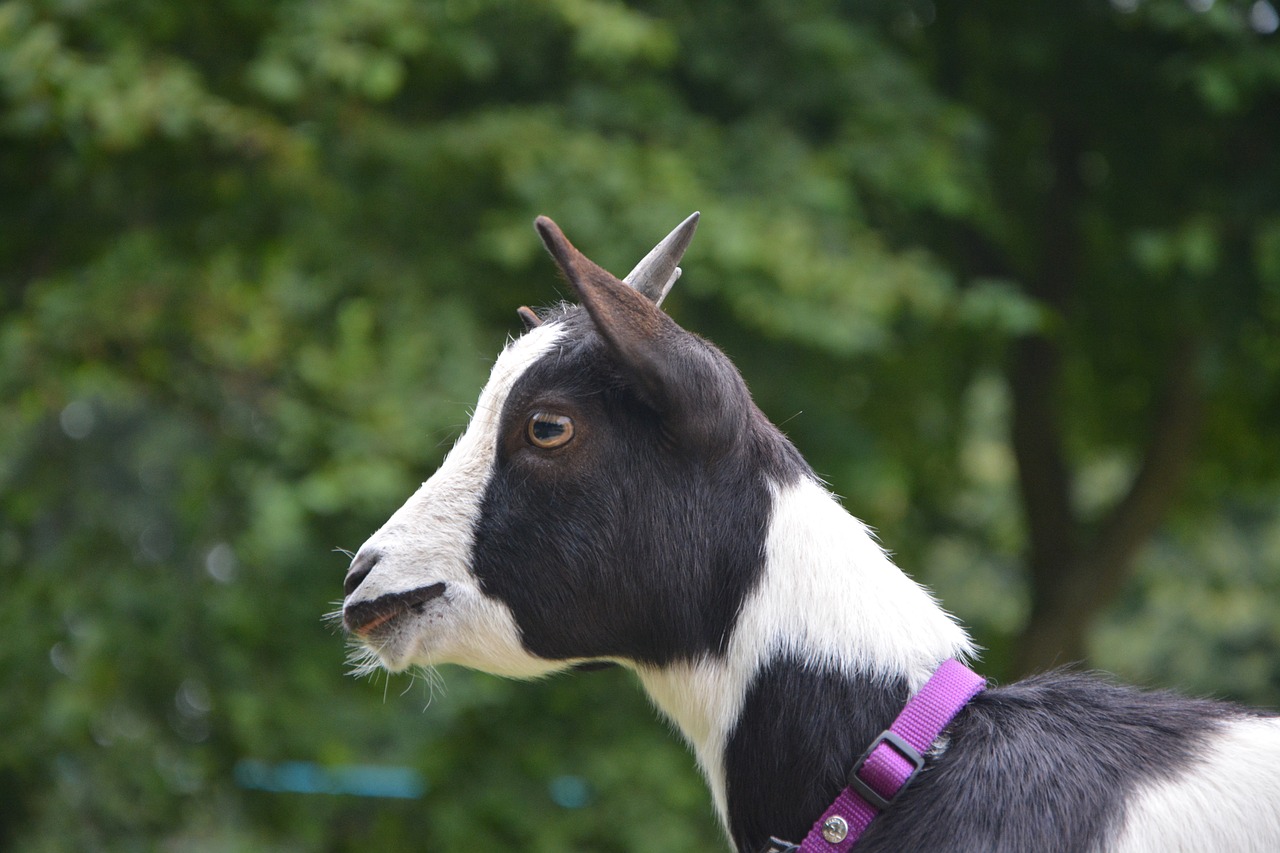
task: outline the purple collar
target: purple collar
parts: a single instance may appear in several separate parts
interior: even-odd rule
[[[945,728],[971,699],[985,687],[985,680],[953,658],[940,666],[917,694],[910,699],[890,727],[874,740],[850,773],[849,784],[820,818],[800,845],[773,841],[767,851],[784,853],[847,853],[879,812],[890,806],[924,766],[924,755]]]

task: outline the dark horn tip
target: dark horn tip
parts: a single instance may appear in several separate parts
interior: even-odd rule
[[[686,231],[687,239],[691,240],[693,233],[696,229],[699,223],[701,215],[700,211],[693,211],[682,224]]]

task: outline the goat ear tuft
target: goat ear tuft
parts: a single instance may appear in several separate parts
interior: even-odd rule
[[[740,377],[727,360],[705,342],[678,326],[651,298],[613,276],[577,251],[549,217],[538,217],[535,225],[545,245],[581,300],[595,326],[628,375],[633,379],[646,402],[661,414],[675,436],[722,442],[728,439],[726,427],[736,433],[738,423],[747,417],[749,397]]]

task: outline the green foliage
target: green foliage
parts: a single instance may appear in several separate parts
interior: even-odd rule
[[[1173,0],[1148,0],[1130,14],[1102,4],[948,6],[806,2],[621,3],[614,0],[223,0],[207,3],[12,0],[0,6],[0,610],[7,636],[0,648],[0,845],[17,850],[702,850],[722,843],[694,764],[621,671],[518,685],[452,670],[428,694],[408,678],[345,679],[341,638],[320,619],[339,596],[346,557],[430,472],[459,431],[518,307],[564,295],[528,226],[536,212],[554,216],[586,252],[620,273],[693,208],[705,217],[669,306],[681,322],[725,345],[765,408],[901,559],[976,629],[998,674],[1028,611],[1021,515],[1002,366],[1011,339],[1039,332],[1070,344],[1065,408],[1081,506],[1099,515],[1133,475],[1169,342],[1189,333],[1202,343],[1208,405],[1202,449],[1181,510],[1094,637],[1095,660],[1131,677],[1264,702],[1278,702],[1275,483],[1280,464],[1280,175],[1275,157],[1280,66],[1274,37],[1250,29],[1247,5],[1220,1],[1204,14]],[[235,764],[243,759],[412,766],[429,785],[417,802],[258,792],[237,786]],[[1084,284],[1069,311],[1027,286],[1051,259],[1043,231],[1055,172],[1050,129],[1066,120],[1080,136],[1077,263]]]

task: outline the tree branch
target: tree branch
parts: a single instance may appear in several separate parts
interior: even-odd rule
[[[1186,339],[1179,343],[1170,360],[1164,387],[1144,459],[1127,493],[1120,499],[1103,520],[1084,555],[1084,568],[1092,582],[1085,587],[1098,606],[1117,592],[1137,552],[1157,530],[1176,498],[1194,457],[1194,448],[1202,419],[1203,404],[1196,372],[1198,350],[1193,341]]]
[[[1018,645],[1014,669],[1021,673],[1037,671],[1060,662],[1083,659],[1086,633],[1095,615],[1120,589],[1140,548],[1152,537],[1172,506],[1193,460],[1203,407],[1196,371],[1197,349],[1188,339],[1177,346],[1170,360],[1161,401],[1157,406],[1150,437],[1142,463],[1128,491],[1105,516],[1092,539],[1070,558],[1054,561],[1051,574],[1036,574],[1037,549],[1045,545],[1032,539],[1032,615]]]

